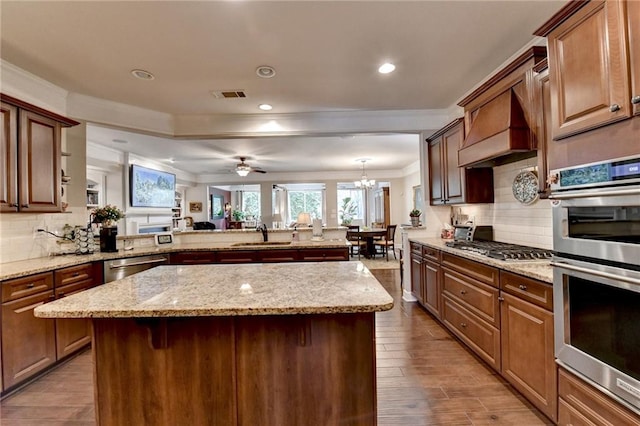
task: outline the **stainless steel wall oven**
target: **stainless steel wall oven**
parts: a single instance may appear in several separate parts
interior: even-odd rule
[[[640,157],[619,159],[553,171],[551,175],[554,243],[554,295],[555,349],[558,363],[587,379],[623,404],[640,414]]]

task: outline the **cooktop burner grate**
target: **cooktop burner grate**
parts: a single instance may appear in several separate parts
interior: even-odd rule
[[[550,250],[525,246],[514,244],[504,243],[492,241],[454,241],[445,243],[449,247],[469,251],[493,258],[501,260],[517,261],[524,260],[550,260],[553,256],[553,252]]]

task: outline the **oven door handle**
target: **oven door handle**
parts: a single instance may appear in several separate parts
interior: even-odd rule
[[[615,196],[640,195],[640,190],[636,189],[623,189],[621,190],[614,190],[586,191],[574,191],[567,193],[554,193],[549,196],[550,199],[556,199],[560,200],[563,199],[586,198],[596,197]]]
[[[560,262],[555,262],[551,261],[550,265],[574,271],[596,276],[625,282],[637,285],[640,285],[640,280],[633,278],[615,274],[604,272],[572,265],[566,263]]]

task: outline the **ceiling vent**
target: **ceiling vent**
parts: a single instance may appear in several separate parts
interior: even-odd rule
[[[220,91],[212,91],[211,93],[214,97],[218,99],[229,98],[247,98],[246,92],[243,90],[222,90]]]

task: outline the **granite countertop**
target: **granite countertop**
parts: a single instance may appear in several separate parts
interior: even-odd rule
[[[315,241],[294,241],[287,244],[282,244],[276,241],[271,244],[258,243],[216,242],[184,243],[158,247],[154,245],[146,247],[140,247],[129,250],[118,250],[118,252],[106,253],[97,252],[89,255],[69,255],[44,257],[0,264],[0,281],[77,265],[90,262],[157,254],[187,251],[209,251],[213,250],[222,251],[259,250],[292,249],[317,248],[340,248],[349,247],[350,243],[343,239]]]
[[[472,260],[507,271],[511,272],[552,284],[553,282],[553,270],[549,260],[521,261],[506,261],[492,258],[468,251],[452,248],[445,245],[447,240],[436,238],[409,238],[410,241],[425,245],[449,253]]]
[[[224,265],[164,265],[39,306],[35,310],[35,317],[56,318],[116,318],[269,315],[357,313],[390,310],[393,306],[393,299],[364,265],[360,262],[349,262],[250,264]]]

